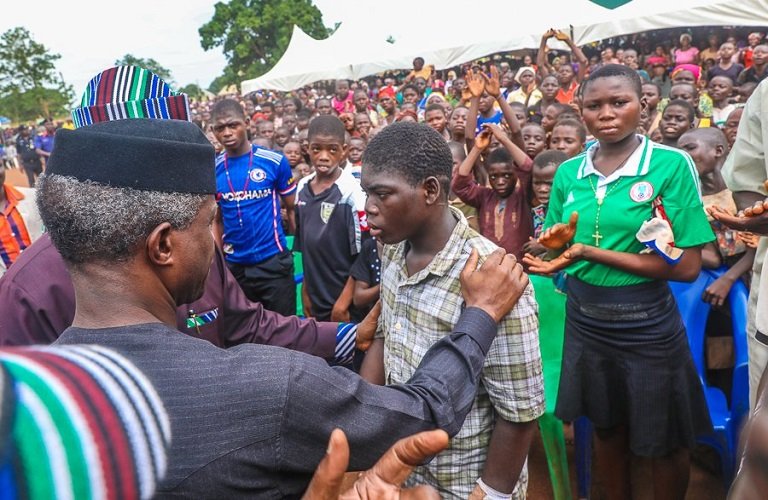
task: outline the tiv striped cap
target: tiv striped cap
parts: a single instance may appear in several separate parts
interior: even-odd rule
[[[72,111],[73,122],[76,128],[106,121],[134,118],[148,118],[188,120],[190,115],[187,95],[172,91],[165,82],[151,71],[135,66],[117,66],[101,72],[90,81],[84,93],[80,106]]]
[[[73,346],[0,349],[0,497],[15,499],[150,499],[166,470],[170,433],[169,419],[158,395],[149,381],[133,364],[111,350],[97,346]]]

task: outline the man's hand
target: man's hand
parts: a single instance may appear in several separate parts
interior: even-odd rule
[[[578,213],[574,211],[571,215],[568,224],[558,223],[544,231],[544,233],[539,237],[538,241],[545,247],[552,250],[560,250],[570,242],[571,242],[576,232],[578,219]]]
[[[547,252],[547,248],[542,245],[536,240],[529,237],[529,241],[526,242],[523,246],[523,252],[534,255],[535,256],[539,256]]]
[[[488,148],[490,144],[491,132],[486,128],[485,128],[476,136],[474,144],[480,151],[484,151]]]
[[[356,348],[362,351],[366,351],[370,348],[376,333],[378,325],[378,321],[381,311],[382,306],[380,300],[378,300],[370,312],[366,316],[361,323],[358,323],[356,339]]]
[[[768,200],[761,202],[757,202],[751,207],[746,208],[743,213],[735,216],[719,206],[712,206],[707,209],[708,213],[715,219],[719,221],[728,227],[735,230],[752,232],[762,236],[768,236]]]
[[[336,322],[349,323],[350,321],[350,314],[348,309],[343,309],[339,307],[334,306],[332,310],[330,319],[332,322]]]
[[[527,267],[529,272],[534,274],[551,275],[569,266],[575,262],[583,258],[585,247],[583,244],[577,243],[572,246],[555,259],[549,261],[545,261],[541,258],[528,253],[523,257],[523,262]]]
[[[351,489],[345,492],[341,492],[342,481],[349,462],[349,446],[344,432],[336,428],[331,435],[327,454],[319,464],[311,482],[303,497],[304,500],[335,500],[380,499],[384,500],[429,499],[439,500],[439,493],[429,486],[420,486],[409,489],[401,489],[400,485],[404,482],[415,466],[420,465],[426,458],[439,452],[448,447],[448,434],[441,430],[422,432],[399,440],[387,451],[371,469],[361,473]]]
[[[465,78],[466,82],[472,98],[479,98],[483,93],[485,89],[487,77],[480,71],[475,72],[471,69],[469,69]]]
[[[498,70],[494,64],[490,68],[490,78],[485,75],[486,74],[481,73],[485,81],[485,90],[492,98],[497,99],[500,95],[500,81],[499,74]]]
[[[503,249],[498,249],[488,256],[486,260],[478,270],[477,265],[480,258],[477,250],[473,249],[460,275],[461,289],[467,307],[477,307],[482,309],[498,322],[512,310],[524,292],[529,280],[522,268],[513,255],[505,253]]]

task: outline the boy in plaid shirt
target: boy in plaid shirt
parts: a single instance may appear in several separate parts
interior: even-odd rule
[[[482,260],[498,247],[470,228],[460,212],[449,207],[448,198],[452,161],[450,150],[440,135],[426,126],[412,123],[396,123],[382,130],[369,144],[363,159],[362,185],[368,195],[366,208],[371,234],[386,244],[381,259],[381,295],[382,309],[377,337],[365,358],[361,374],[370,381],[382,384],[402,384],[411,377],[430,346],[449,333],[464,307],[460,291],[459,274],[471,252],[478,252]],[[480,498],[497,495],[501,498],[526,498],[527,474],[524,465],[537,420],[545,408],[538,334],[537,306],[530,285],[516,307],[499,323],[499,332],[488,354],[478,394],[459,434],[452,439],[450,446],[428,465],[416,468],[409,480],[408,485],[428,483],[435,486],[444,498]]]

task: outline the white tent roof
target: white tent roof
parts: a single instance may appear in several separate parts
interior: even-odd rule
[[[452,67],[497,52],[538,47],[541,34],[551,27],[567,31],[573,26],[574,40],[579,45],[615,36],[648,30],[686,26],[729,25],[768,25],[768,0],[635,0],[613,10],[602,7],[589,0],[553,0],[543,16],[541,2],[525,2],[506,0],[487,0],[477,5],[461,2],[453,9],[450,0],[392,0],[386,3],[370,0],[357,0],[344,11],[358,14],[342,21],[338,30],[326,40],[315,40],[296,27],[286,53],[270,71],[258,78],[242,82],[242,93],[260,89],[291,90],[319,80],[340,78],[355,79],[387,70],[409,68],[414,57],[420,56],[438,69]],[[428,31],[430,26],[438,26],[443,29]]]

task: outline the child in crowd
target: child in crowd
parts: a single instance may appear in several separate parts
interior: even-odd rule
[[[533,255],[542,255],[548,250],[537,241],[543,230],[544,223],[546,219],[548,205],[554,177],[559,166],[566,160],[570,158],[564,151],[550,150],[540,153],[533,162],[531,185],[531,198],[532,203],[531,210],[533,229],[533,236],[524,246],[524,251]]]
[[[723,131],[728,142],[728,149],[732,148],[735,142],[739,125],[743,112],[743,107],[738,107],[730,113],[723,127]]]
[[[541,122],[541,125],[549,136],[554,126],[562,114],[573,111],[570,106],[558,102],[547,107],[546,110],[542,110],[543,114]]]
[[[309,164],[301,162],[297,165],[296,170],[296,179],[297,181],[303,178],[308,176],[314,172],[314,170]]]
[[[566,154],[568,158],[572,158],[582,151],[586,142],[586,130],[583,124],[579,121],[572,119],[563,119],[557,121],[552,130],[549,149],[560,151]]]
[[[469,109],[463,106],[457,106],[452,111],[449,118],[448,128],[451,135],[451,140],[464,144],[465,140],[466,124]]]
[[[348,321],[353,292],[352,287],[345,286],[349,277],[349,270],[361,249],[362,242],[368,231],[365,210],[365,196],[358,182],[350,172],[339,168],[347,152],[344,126],[337,117],[322,115],[311,120],[308,136],[310,156],[315,172],[301,179],[298,189],[296,213],[297,229],[295,249],[302,252],[304,272],[305,314],[323,321]]]
[[[445,108],[440,104],[430,104],[426,107],[425,114],[425,123],[436,131],[448,141],[450,139],[450,135],[447,129],[448,122],[446,116]]]
[[[368,113],[358,113],[354,115],[354,123],[355,133],[353,134],[365,139],[369,137],[372,127],[372,123]]]
[[[297,112],[296,119],[296,127],[297,133],[307,129],[309,125],[309,122],[311,118],[311,113],[308,109],[303,109]]]
[[[525,105],[520,102],[511,102],[510,106],[517,120],[521,127],[525,125],[527,118],[525,110]]]
[[[315,110],[318,116],[329,115],[333,115],[333,108],[331,105],[331,100],[326,98],[318,98],[315,102]]]
[[[689,102],[678,99],[670,102],[663,111],[660,127],[662,138],[662,144],[674,148],[678,147],[678,139],[686,132],[694,127],[695,111]]]
[[[479,232],[479,227],[477,217],[477,212],[476,208],[463,202],[451,189],[449,192],[449,204],[462,212],[471,228]],[[465,146],[462,142],[450,141],[448,144],[450,148],[452,157],[452,164],[451,179],[455,176],[458,170],[459,166],[463,163],[467,156]]]
[[[527,191],[531,176],[532,160],[508,138],[505,132],[498,125],[486,124],[482,133],[476,138],[474,146],[454,176],[451,187],[460,199],[478,210],[480,233],[521,260],[524,245],[532,234],[532,226]],[[485,162],[490,187],[479,185],[471,174],[479,160],[481,153],[489,147],[492,136],[496,137],[503,146],[489,152]]]
[[[275,125],[271,122],[264,120],[258,123],[258,136],[268,141],[269,143],[269,149],[272,149],[274,143]]]
[[[543,127],[535,123],[527,123],[522,129],[522,135],[525,154],[531,159],[535,158],[536,156],[547,148],[547,137],[546,132]]]
[[[365,90],[361,89],[357,89],[354,93],[354,97],[355,115],[360,114],[364,114],[367,116],[372,127],[378,127],[378,117],[376,112],[372,109],[369,96]]]
[[[712,122],[714,126],[719,128],[723,126],[728,116],[736,107],[732,102],[732,96],[734,88],[733,80],[726,76],[716,76],[709,81],[707,89],[708,93],[711,98],[713,103],[712,116]]]
[[[556,75],[549,74],[543,78],[539,85],[539,89],[541,93],[541,99],[532,106],[528,107],[527,113],[529,120],[540,124],[544,113],[548,107],[557,102],[556,98],[560,87]]]
[[[363,242],[361,251],[350,270],[350,278],[353,282],[354,289],[352,301],[354,307],[350,312],[350,317],[352,321],[357,323],[361,322],[372,309],[380,297],[381,265],[380,256],[383,246],[376,238],[368,238]]]
[[[366,355],[360,374],[369,381],[381,384],[402,384],[410,378],[430,347],[450,333],[462,310],[464,302],[460,295],[460,273],[468,258],[497,259],[496,246],[470,229],[461,214],[447,205],[451,157],[446,141],[430,127],[409,123],[398,123],[385,128],[369,143],[364,160],[362,183],[368,195],[366,207],[371,220],[372,235],[385,244],[381,259],[381,312],[376,338]],[[451,440],[449,447],[428,464],[414,469],[405,485],[430,484],[437,488],[442,498],[483,498],[492,495],[517,499],[526,498],[527,472],[524,465],[531,440],[536,432],[535,420],[544,412],[543,387],[535,300],[530,286],[512,312],[501,320],[496,337],[485,360],[482,385],[461,430]],[[486,132],[476,139],[488,145],[490,134]]]
[[[353,113],[355,108],[353,94],[350,90],[349,81],[344,79],[340,79],[335,81],[335,93],[331,101],[331,105],[336,114],[339,115],[343,113]]]
[[[273,148],[274,150],[282,152],[285,146],[290,140],[292,135],[289,131],[290,130],[283,125],[275,130],[273,138]]]
[[[366,144],[365,140],[359,137],[350,137],[347,141],[347,156],[348,166],[346,167],[358,181],[360,178],[362,159]]]
[[[714,127],[687,131],[678,141],[680,149],[686,151],[694,161],[700,180],[704,210],[716,205],[733,215],[738,211],[731,191],[727,188],[721,172],[728,151],[727,140],[724,133]],[[712,243],[708,243],[702,250],[702,264],[704,268],[715,269],[725,265],[729,270],[709,286],[704,293],[703,299],[715,306],[723,306],[734,283],[751,271],[756,249],[746,247],[739,238],[737,232],[728,228],[710,216],[707,216],[717,239]]]
[[[643,97],[646,101],[646,107],[644,111],[644,117],[643,121],[645,133],[649,134],[658,128],[661,118],[661,113],[658,109],[659,102],[661,101],[661,95],[662,91],[660,86],[657,83],[649,82],[648,83],[644,83],[642,87]]]
[[[289,136],[293,136],[297,127],[298,119],[296,114],[284,114],[281,127],[284,127],[288,132]]]
[[[294,175],[294,178],[296,178],[296,169],[299,164],[303,162],[303,157],[301,151],[301,146],[299,142],[294,140],[291,140],[283,146],[283,150],[282,152],[288,161]]]

